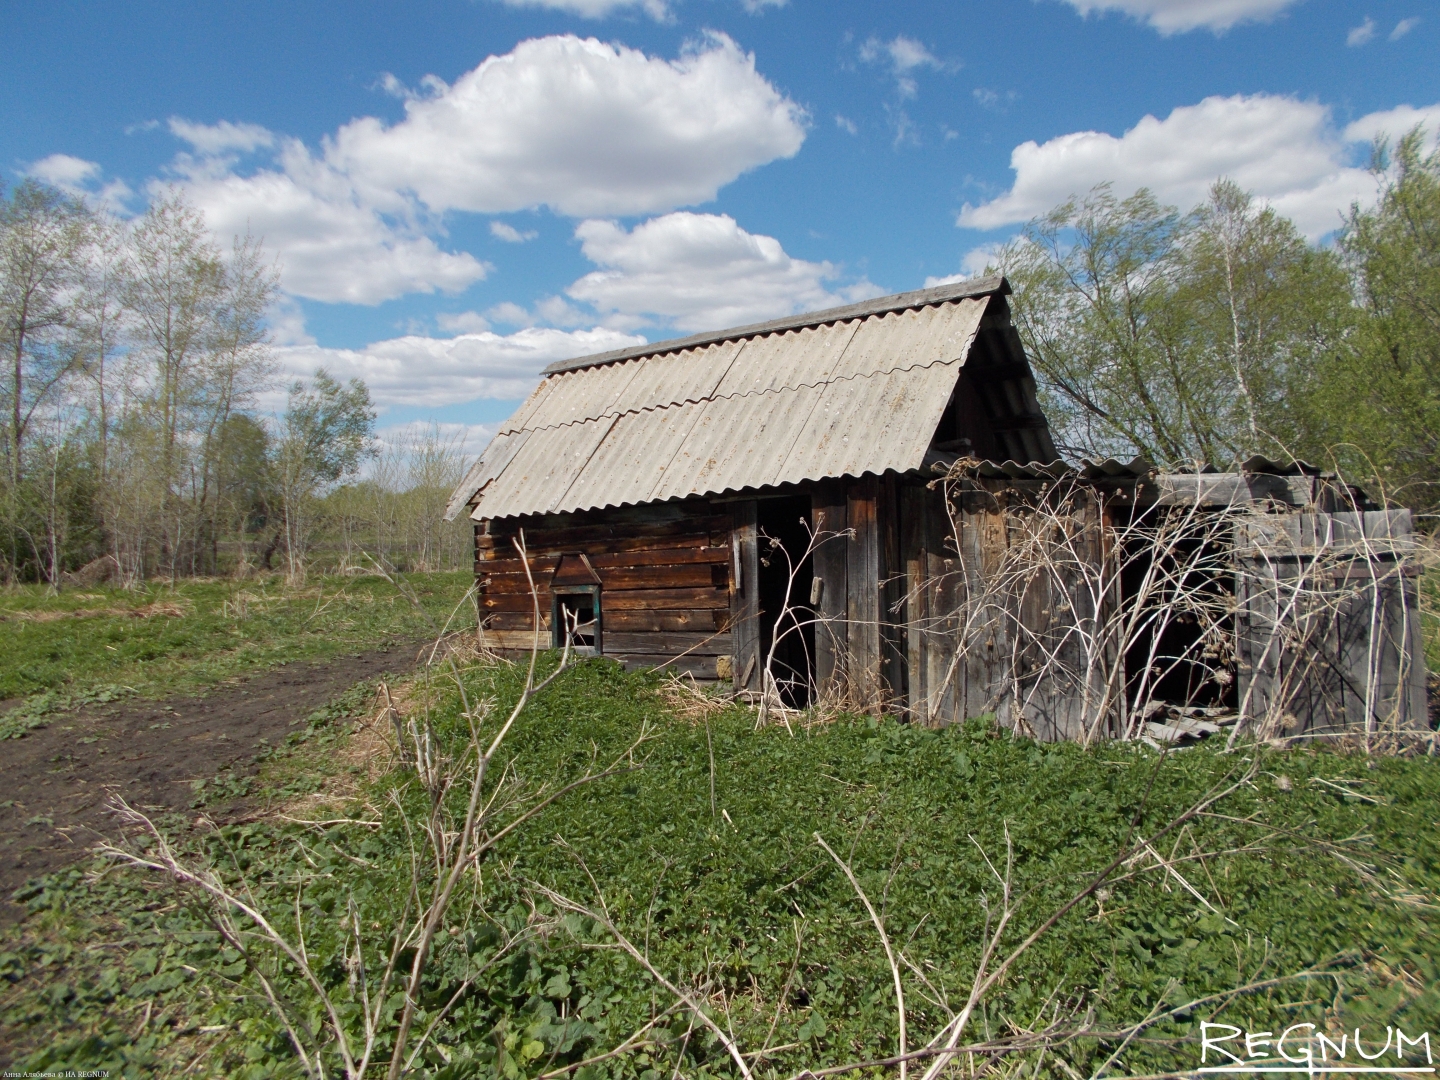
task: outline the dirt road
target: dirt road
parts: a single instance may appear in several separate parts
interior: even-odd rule
[[[105,807],[112,793],[156,813],[190,808],[194,780],[211,778],[228,765],[240,775],[253,772],[261,740],[277,746],[300,720],[355,684],[388,673],[400,674],[414,667],[420,643],[390,646],[317,664],[294,663],[256,675],[242,683],[217,687],[204,696],[129,703],[69,715],[20,739],[0,743],[0,923],[14,922],[24,911],[9,896],[28,880],[57,870],[82,857],[100,838],[116,834],[114,819]]]

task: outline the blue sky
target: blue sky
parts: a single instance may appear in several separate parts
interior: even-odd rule
[[[283,369],[306,374],[318,364],[367,380],[389,426],[429,419],[474,427],[473,450],[554,359],[903,290],[980,269],[986,252],[1032,216],[1104,179],[1126,192],[1142,184],[1188,208],[1219,175],[1229,175],[1323,239],[1352,200],[1370,199],[1375,183],[1363,170],[1369,138],[1421,122],[1440,130],[1440,10],[1423,0],[1023,0],[869,4],[787,0],[423,0],[402,4],[8,4],[0,159],[12,182],[28,172],[132,216],[169,184],[185,190],[223,241],[248,227],[281,262],[286,296],[271,320]]]

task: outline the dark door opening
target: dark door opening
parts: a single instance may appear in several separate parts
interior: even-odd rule
[[[757,522],[759,566],[760,658],[761,668],[775,646],[771,670],[783,702],[794,709],[809,706],[814,694],[815,614],[810,605],[813,583],[813,559],[806,553],[810,543],[811,501],[809,495],[758,501]]]
[[[1128,694],[1133,708],[1157,703],[1184,708],[1236,707],[1238,700],[1233,651],[1234,633],[1233,615],[1218,615],[1223,611],[1233,612],[1234,583],[1229,554],[1210,530],[1167,529],[1164,508],[1150,508],[1135,515],[1122,559],[1121,590],[1125,607],[1139,609],[1139,631],[1127,645],[1125,663]]]

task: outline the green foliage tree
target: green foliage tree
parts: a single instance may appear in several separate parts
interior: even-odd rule
[[[75,353],[68,299],[80,281],[92,218],[84,206],[53,189],[27,179],[0,200],[0,348],[5,356],[5,376],[0,391],[3,413],[5,468],[3,507],[5,539],[4,577],[12,581],[27,559],[39,559],[34,537],[45,532],[47,517],[53,524],[55,513],[36,515],[53,485],[26,483],[27,435],[73,368]]]
[[[1280,453],[1303,443],[1307,434],[1294,409],[1295,390],[1306,385],[1321,357],[1345,332],[1349,299],[1344,271],[1334,254],[1309,247],[1290,221],[1255,202],[1230,181],[1219,181],[1205,203],[1184,216],[1143,189],[1122,201],[1104,184],[1081,199],[1072,199],[1029,226],[1002,254],[1001,263],[1016,288],[1015,319],[1041,381],[1047,409],[1066,449],[1076,456],[1139,453],[1157,462],[1223,461],[1257,452]]]
[[[277,484],[283,510],[288,576],[292,582],[303,581],[306,570],[306,556],[313,531],[316,503],[327,488],[357,473],[362,462],[374,453],[373,432],[376,415],[365,382],[352,378],[347,385],[332,378],[323,368],[317,369],[309,387],[297,380],[291,387],[276,450]]]
[[[214,459],[217,433],[236,410],[245,407],[273,372],[264,318],[279,285],[275,271],[264,264],[259,245],[248,238],[238,239],[228,261],[209,238],[202,215],[174,193],[153,205],[131,235],[123,299],[136,327],[135,351],[150,367],[141,396],[159,433],[158,481],[161,487],[160,556],[170,576],[213,566],[217,537],[216,506],[225,494],[217,489]]]
[[[277,502],[269,432],[258,419],[247,413],[237,412],[225,419],[214,432],[211,460],[216,492],[217,539],[221,531],[234,539],[237,567],[250,567],[254,561],[253,551],[257,538],[272,527]]]
[[[0,202],[0,332],[3,336],[8,370],[5,382],[8,471],[12,487],[19,484],[23,471],[22,454],[24,437],[35,412],[68,371],[74,358],[61,333],[70,321],[65,294],[79,279],[91,218],[83,205],[33,180],[25,180]]]
[[[1391,155],[1383,141],[1375,149],[1374,168],[1383,181],[1381,196],[1372,209],[1353,208],[1338,243],[1353,276],[1358,307],[1356,330],[1349,348],[1332,354],[1316,392],[1314,410],[1332,440],[1345,442],[1358,467],[1373,471],[1390,492],[1412,505],[1429,509],[1440,504],[1440,148],[1425,152],[1425,133],[1417,127],[1402,138]]]
[[[216,244],[201,213],[172,190],[133,222],[120,221],[33,180],[0,191],[0,550],[0,578],[62,584],[67,573],[104,554],[113,560],[95,568],[133,585],[158,572],[166,577],[268,568],[275,551],[290,550],[292,575],[300,572],[317,538],[324,553],[352,566],[362,551],[420,568],[462,565],[468,541],[464,525],[442,526],[438,512],[463,465],[458,444],[432,429],[424,438],[396,440],[375,479],[355,484],[359,461],[370,453],[374,414],[362,384],[343,386],[324,375],[294,396],[283,422],[270,426],[258,412],[259,393],[273,386],[276,369],[266,322],[279,288],[278,272],[256,239],[238,236],[228,252]]]

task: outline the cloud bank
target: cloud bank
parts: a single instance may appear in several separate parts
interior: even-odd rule
[[[403,406],[440,407],[482,398],[515,399],[527,396],[537,383],[541,369],[553,361],[640,344],[646,339],[606,328],[567,331],[545,328],[527,328],[506,336],[487,331],[460,334],[450,339],[411,335],[376,342],[358,350],[305,345],[281,347],[274,351],[285,379],[308,378],[320,365],[338,379],[363,378],[378,407]]]
[[[1162,201],[1187,209],[1203,200],[1213,181],[1226,176],[1296,222],[1304,233],[1314,239],[1335,229],[1352,201],[1369,202],[1376,193],[1375,177],[1355,162],[1363,155],[1359,144],[1384,131],[1397,136],[1418,122],[1440,130],[1440,105],[1417,109],[1407,106],[1366,116],[1337,131],[1329,107],[1284,96],[1261,94],[1250,96],[1210,97],[1196,105],[1176,108],[1164,120],[1148,115],[1119,137],[1096,131],[1073,132],[1041,143],[1028,141],[1014,148],[1010,163],[1016,179],[1008,192],[979,206],[965,205],[956,223],[967,228],[989,229],[1024,222],[1103,182],[1112,182],[1118,196],[1149,186]]]
[[[280,257],[286,291],[312,300],[374,304],[409,293],[458,292],[484,278],[491,268],[471,255],[442,249],[444,215],[451,212],[502,213],[545,206],[565,216],[584,217],[657,213],[713,199],[721,187],[758,165],[799,152],[808,122],[803,110],[756,72],[754,60],[725,35],[712,34],[671,61],[593,39],[561,36],[524,41],[504,56],[492,56],[450,85],[429,76],[418,90],[388,87],[405,101],[405,117],[394,125],[366,116],[343,125],[316,149],[255,125],[171,119],[168,129],[190,147],[172,163],[170,181],[183,188],[221,238],[250,231]],[[529,236],[499,222],[494,235],[513,242]]]

